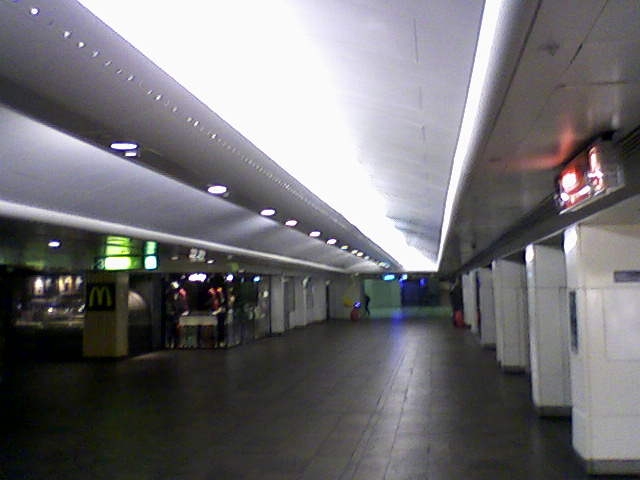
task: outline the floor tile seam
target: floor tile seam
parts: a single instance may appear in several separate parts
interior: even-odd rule
[[[386,384],[376,403],[376,407],[369,423],[363,433],[359,443],[351,457],[351,459],[340,477],[340,480],[347,480],[353,477],[357,471],[361,463],[368,446],[369,446],[375,427],[381,419],[380,415],[375,414],[382,411],[385,404],[390,395],[395,379],[400,371],[407,354],[405,350],[403,353],[397,361],[392,374]],[[394,440],[397,433],[398,425],[394,430]],[[388,461],[385,470],[385,477],[388,466]]]

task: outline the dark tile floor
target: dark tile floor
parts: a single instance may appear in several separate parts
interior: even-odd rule
[[[527,376],[500,374],[492,351],[482,350],[471,333],[453,329],[445,318],[388,320],[368,320],[357,323],[338,322],[316,325],[228,351],[164,351],[117,362],[70,362],[24,365],[1,395],[0,479],[134,479],[262,479],[367,479],[492,479],[587,479],[571,449],[569,420],[539,420],[532,411]]]

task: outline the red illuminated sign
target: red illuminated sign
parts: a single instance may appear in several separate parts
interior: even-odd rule
[[[622,173],[613,155],[613,150],[609,145],[598,144],[581,153],[568,162],[556,179],[556,203],[562,212],[582,206],[595,197],[604,193],[609,192],[622,186]]]

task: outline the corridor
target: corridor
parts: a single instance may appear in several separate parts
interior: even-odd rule
[[[4,479],[152,479],[264,479],[367,479],[466,479],[587,479],[573,453],[569,420],[537,419],[531,405],[528,378],[524,375],[500,374],[493,351],[483,350],[470,332],[452,329],[447,318],[399,318],[382,320],[330,321],[226,351],[163,351],[121,361],[95,362],[34,363],[18,369],[2,396],[2,434],[0,446],[0,477]]]

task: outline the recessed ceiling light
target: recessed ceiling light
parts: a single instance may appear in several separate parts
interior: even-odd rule
[[[53,248],[58,248],[61,246],[61,242],[57,240],[52,240],[48,242],[48,247]]]
[[[298,221],[294,219],[290,219],[285,222],[285,225],[291,227],[295,227],[298,223]]]
[[[211,185],[207,190],[210,194],[217,195],[222,195],[226,193],[227,193],[228,189],[226,186],[222,185]]]
[[[352,254],[357,254],[358,252],[358,250],[356,249],[354,249],[352,250],[351,251]]]
[[[130,151],[125,151],[124,154],[125,157],[137,157],[137,151],[133,150],[128,150]]]
[[[347,244],[343,245],[340,248],[345,251],[349,249],[349,245],[345,245]]]
[[[32,7],[30,10],[30,14],[34,16],[38,15],[40,12],[39,8],[36,7]]]
[[[207,264],[211,264],[215,263],[215,260],[213,259],[209,259],[208,261],[207,259]]]
[[[356,254],[358,257],[363,257],[364,255],[364,253],[360,251]]]
[[[268,209],[263,209],[260,213],[260,215],[269,217],[275,215],[276,211],[275,210],[271,208],[266,208]]]
[[[138,148],[138,144],[131,142],[113,142],[110,146],[111,149],[119,151],[125,151],[134,150]]]
[[[169,258],[173,261],[176,261],[180,258],[176,255],[173,256]]]
[[[331,239],[328,239],[326,243],[330,245],[335,245],[337,243],[337,239],[333,238],[329,238]]]
[[[316,230],[309,233],[309,236],[312,237],[316,238],[320,236],[321,234],[321,232]]]

